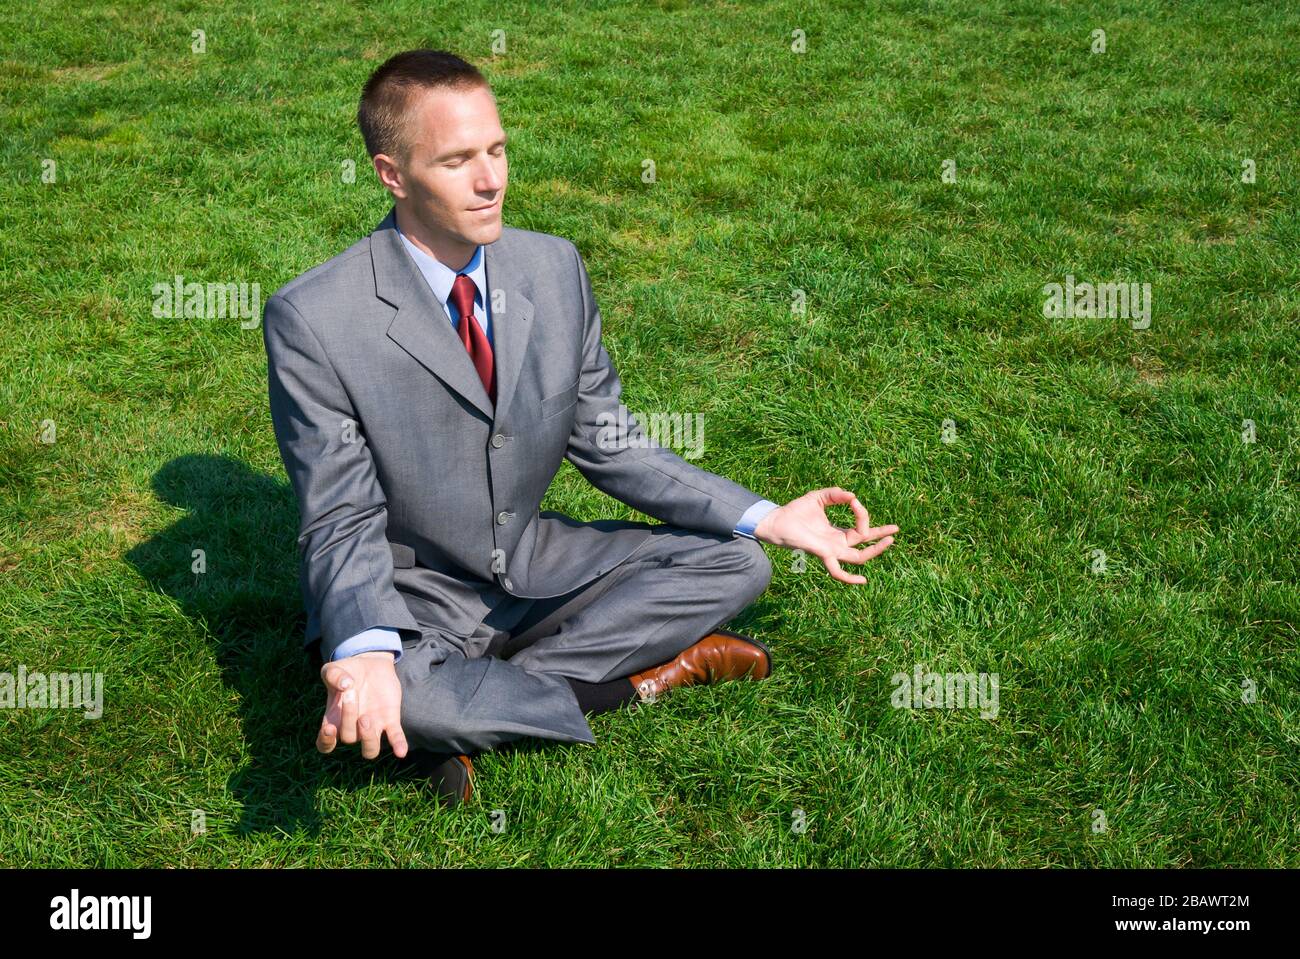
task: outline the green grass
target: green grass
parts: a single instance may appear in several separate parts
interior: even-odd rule
[[[28,1],[0,9],[2,112],[0,426],[0,670],[102,670],[107,688],[102,720],[59,709],[0,713],[0,866],[534,865],[813,866],[1295,866],[1300,755],[1297,438],[1300,14],[1273,3],[1053,3],[459,4],[456,25],[439,29],[424,3],[89,4],[73,18]],[[854,587],[772,546],[772,587],[738,622],[775,647],[770,680],[682,691],[650,709],[593,718],[598,748],[513,748],[479,758],[472,805],[443,812],[386,759],[314,752],[324,692],[301,652],[295,508],[270,427],[261,332],[236,321],[153,318],[151,285],[171,279],[259,283],[263,296],[371,231],[388,209],[352,119],[361,83],[387,54],[420,45],[450,48],[478,63],[493,83],[512,142],[507,224],[567,236],[584,252],[631,409],[704,412],[708,447],[699,464],[780,502],[819,486],[846,486],[901,535]],[[1151,328],[1116,319],[1045,319],[1041,287],[1065,277],[1152,284]],[[891,709],[892,673],[931,670],[999,673],[1001,712]],[[583,518],[641,516],[593,489],[566,463],[543,505]],[[206,549],[208,573],[191,574],[191,549]],[[507,55],[490,57],[494,29],[506,31]],[[58,182],[41,183],[42,159],[57,160]],[[207,53],[190,52],[193,28],[206,29]],[[793,29],[807,31],[807,53],[789,51]],[[190,834],[194,808],[206,811],[207,833]],[[1243,158],[1257,162],[1256,183],[1240,182]],[[1106,53],[1089,52],[1096,27],[1107,31]],[[790,310],[794,289],[806,291],[807,315]],[[940,181],[944,159],[956,160],[957,183]],[[657,182],[641,182],[642,159],[655,160]]]

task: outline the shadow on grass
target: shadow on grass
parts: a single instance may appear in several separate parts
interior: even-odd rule
[[[241,724],[252,760],[227,783],[243,812],[236,833],[302,829],[315,833],[322,823],[315,794],[321,785],[360,788],[378,779],[417,778],[420,769],[413,760],[398,761],[385,746],[378,761],[360,760],[357,746],[340,745],[331,756],[319,754],[314,745],[326,698],[318,675],[302,646],[306,622],[298,579],[297,503],[289,483],[255,472],[235,458],[195,453],[172,460],[156,473],[151,484],[160,499],[187,512],[176,523],[128,552],[126,558],[153,586],[178,600],[187,616],[202,622],[215,642],[215,655],[226,685],[238,693]],[[195,573],[195,550],[203,550],[204,573]]]
[[[314,744],[326,700],[318,671],[302,646],[306,622],[298,576],[297,503],[290,484],[253,471],[233,457],[194,453],[170,461],[155,474],[152,484],[161,500],[187,511],[184,517],[127,553],[126,558],[153,586],[177,600],[188,617],[202,621],[216,644],[216,659],[228,687],[239,693],[241,725],[252,757],[248,765],[232,776],[227,787],[241,805],[242,816],[234,831],[242,835],[263,831],[303,829],[315,833],[322,824],[315,795],[320,785],[361,788],[378,779],[423,781],[433,755],[414,750],[402,761],[393,756],[385,739],[379,760],[361,760],[358,745],[341,745],[329,756],[318,753]],[[552,741],[521,739],[492,750],[494,755],[559,748]],[[761,599],[727,625],[739,631],[761,614]],[[200,560],[194,551],[202,550],[203,573],[194,571]]]

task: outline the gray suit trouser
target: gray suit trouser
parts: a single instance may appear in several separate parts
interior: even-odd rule
[[[759,543],[743,536],[726,537],[661,524],[623,563],[573,592],[544,600],[507,596],[468,637],[456,636],[423,621],[420,640],[403,640],[403,655],[396,668],[402,688],[401,725],[411,747],[437,752],[474,754],[520,737],[591,743],[596,741],[566,677],[591,683],[605,683],[668,662],[717,627],[726,623],[758,597],[770,582],[772,567]]]

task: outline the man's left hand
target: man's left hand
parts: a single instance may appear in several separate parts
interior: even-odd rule
[[[865,563],[888,549],[900,528],[892,525],[871,528],[869,513],[852,492],[836,487],[814,490],[768,513],[754,531],[755,538],[762,542],[794,549],[801,549],[820,558],[832,577],[845,583],[860,584],[867,582],[864,576],[846,573],[840,566],[840,562]],[[855,528],[849,529],[833,526],[826,517],[825,507],[829,505],[849,503],[855,516]],[[868,547],[857,549],[862,543],[875,543]]]

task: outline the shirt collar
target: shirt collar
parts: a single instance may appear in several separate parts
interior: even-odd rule
[[[397,228],[398,233],[411,257],[419,268],[429,287],[439,301],[446,309],[454,282],[458,273],[417,247]],[[473,281],[477,290],[476,301],[485,305],[484,294],[486,286],[486,279],[483,249],[481,243],[476,249],[471,259],[459,273],[467,274]]]

